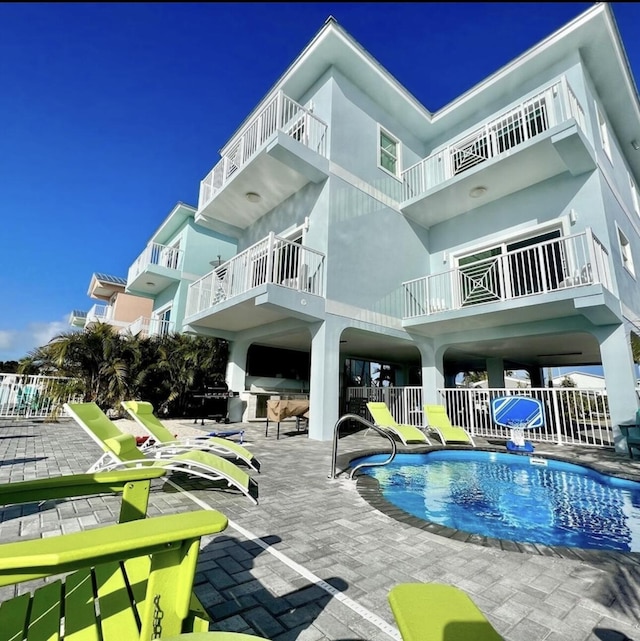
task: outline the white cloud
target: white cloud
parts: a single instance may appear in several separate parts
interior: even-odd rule
[[[47,344],[53,337],[71,330],[67,318],[59,321],[29,323],[25,328],[0,330],[0,361],[18,360],[25,357],[30,352],[36,348]]]
[[[4,330],[0,330],[0,350],[10,349],[15,340],[16,332]]]
[[[41,346],[46,344],[54,337],[64,332],[70,331],[70,328],[68,320],[63,321],[55,321],[47,323],[33,323],[28,326],[28,332],[30,332],[35,342],[35,346]]]

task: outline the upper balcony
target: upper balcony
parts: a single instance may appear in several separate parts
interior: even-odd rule
[[[322,253],[272,234],[248,248],[190,285],[187,298],[185,324],[194,325],[232,332],[242,330],[293,317],[305,320],[317,319],[324,313],[325,257]]]
[[[563,76],[559,81],[524,99],[518,104],[493,116],[489,120],[402,172],[403,190],[402,212],[422,225],[428,227],[567,171],[576,175],[596,168],[593,151],[585,136],[585,112]]]
[[[70,315],[69,320],[69,324],[73,327],[84,328],[86,323],[87,317],[87,312],[80,310],[73,310]]]
[[[453,269],[403,283],[405,298],[404,325],[433,336],[443,333],[552,319],[581,314],[585,315],[596,325],[616,322],[614,297],[612,291],[608,252],[588,228],[584,233],[557,238],[461,265]]]
[[[154,243],[149,243],[144,250],[131,266],[128,271],[127,282],[127,291],[134,294],[148,295],[156,295],[168,286],[180,279],[183,262],[183,251],[175,247],[167,246]]]
[[[111,305],[99,304],[94,304],[86,314],[86,323],[88,324],[94,322],[108,322],[112,319],[113,315],[113,309]]]
[[[327,125],[311,112],[279,91],[221,152],[222,157],[209,174],[201,181],[196,222],[206,225],[207,218],[224,222],[240,228],[246,228],[309,182],[320,182],[328,175],[327,146]]]

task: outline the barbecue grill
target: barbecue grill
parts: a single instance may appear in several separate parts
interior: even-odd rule
[[[219,424],[220,422],[229,423],[228,412],[228,399],[237,394],[229,391],[226,383],[222,383],[215,386],[206,386],[201,389],[190,391],[187,406],[188,416],[194,419],[195,424],[199,419],[204,426],[204,419],[216,420]]]

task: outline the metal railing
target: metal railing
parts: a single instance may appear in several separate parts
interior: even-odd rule
[[[464,427],[473,436],[479,436],[488,439],[506,440],[510,437],[509,429],[497,425],[491,420],[490,403],[494,397],[514,395],[526,396],[540,400],[543,405],[545,418],[543,427],[527,431],[527,439],[534,441],[564,444],[610,447],[614,444],[606,390],[570,388],[536,388],[524,387],[519,389],[483,388],[446,388],[437,391],[452,423]],[[347,401],[354,398],[386,402],[396,421],[420,427],[426,426],[423,410],[422,391],[421,387],[349,387],[347,391]]]
[[[405,298],[404,318],[413,318],[480,304],[513,299],[598,283],[611,290],[611,282],[607,250],[588,228],[582,233],[551,240],[498,255],[449,270],[403,283]]]
[[[49,418],[56,412],[60,412],[64,402],[80,401],[81,399],[73,390],[74,380],[70,378],[35,375],[23,375],[8,373],[0,373],[0,418]]]
[[[206,206],[225,185],[263,146],[277,131],[281,131],[321,155],[326,156],[326,139],[327,125],[310,111],[279,91],[265,106],[227,146],[221,159],[201,182],[198,205],[199,210]]]
[[[149,243],[144,250],[138,257],[131,266],[128,271],[127,283],[129,283],[146,270],[149,265],[156,265],[165,267],[169,269],[182,270],[183,251],[175,247],[167,246],[155,243]]]
[[[340,429],[342,425],[348,422],[353,422],[360,423],[362,429],[367,428],[375,431],[390,441],[391,445],[391,452],[386,460],[378,462],[367,462],[361,463],[350,469],[349,480],[353,479],[357,471],[364,467],[373,467],[382,466],[392,462],[397,452],[397,446],[393,437],[389,431],[382,429],[371,422],[355,414],[346,414],[339,418],[334,427],[334,433],[332,446],[331,467],[329,478],[336,479],[337,455],[338,445],[340,437]]]
[[[404,187],[404,200],[408,200],[422,194],[451,178],[468,170],[481,163],[504,154],[553,127],[571,118],[575,119],[581,129],[585,130],[585,118],[584,111],[567,81],[564,78],[523,101],[516,106],[502,112],[470,133],[458,139],[402,172],[402,179]]]
[[[324,254],[317,251],[279,237],[272,233],[268,237],[260,241],[208,273],[190,285],[187,297],[186,316],[198,313],[261,285],[269,283],[319,296],[324,295]]]
[[[157,318],[140,317],[127,326],[127,331],[135,336],[143,337],[160,336],[165,336],[173,332],[175,327],[174,322]]]
[[[113,309],[111,305],[99,304],[94,304],[86,314],[86,323],[95,322],[108,322],[112,319],[113,313]]]

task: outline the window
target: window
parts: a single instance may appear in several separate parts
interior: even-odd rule
[[[558,289],[560,283],[565,277],[566,266],[561,243],[553,241],[561,237],[561,230],[554,229],[536,235],[514,240],[458,257],[460,305],[466,306],[524,296]]]
[[[634,180],[629,173],[629,179],[631,195],[633,207],[636,214],[640,215],[640,203],[638,199],[638,192],[636,184]]]
[[[635,274],[633,262],[633,258],[629,241],[622,231],[618,227],[618,237],[620,248],[623,266],[635,277]]]
[[[155,317],[152,322],[150,334],[160,336],[165,336],[169,334],[171,330],[171,305],[161,310],[156,311],[154,315]]]
[[[598,121],[598,125],[602,146],[608,158],[612,163],[612,156],[609,136],[607,124],[599,108],[596,106],[597,115]]]
[[[400,142],[379,126],[379,151],[378,166],[396,177],[400,176],[400,164],[399,160]]]

